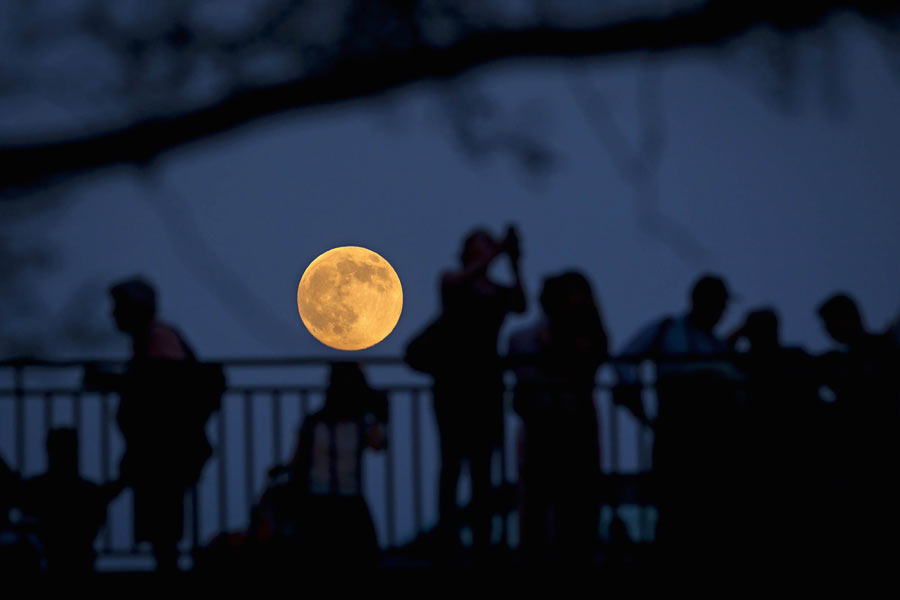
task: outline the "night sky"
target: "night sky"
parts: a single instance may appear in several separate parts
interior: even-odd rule
[[[486,225],[499,234],[506,223],[516,223],[522,232],[524,276],[533,299],[545,274],[574,266],[591,277],[616,349],[647,319],[684,308],[688,283],[703,270],[721,271],[742,300],[727,313],[724,328],[735,324],[746,309],[772,303],[782,314],[784,340],[821,351],[828,344],[813,312],[817,303],[838,288],[859,297],[868,324],[880,328],[899,313],[900,285],[895,274],[900,219],[898,154],[900,82],[875,43],[852,26],[840,37],[843,105],[831,110],[814,69],[799,70],[793,108],[780,107],[728,60],[715,55],[664,59],[653,67],[660,73],[665,139],[659,176],[659,213],[685,231],[699,251],[683,251],[643,228],[633,192],[572,97],[572,80],[589,81],[608,101],[614,119],[633,145],[638,134],[637,87],[645,62],[628,58],[592,65],[514,63],[477,70],[469,79],[499,104],[502,117],[544,140],[558,157],[552,172],[535,176],[505,154],[472,157],[460,149],[438,106],[446,87],[427,83],[340,108],[274,117],[164,157],[146,173],[122,168],[70,188],[56,207],[16,225],[11,234],[56,248],[60,259],[56,267],[40,275],[40,297],[50,311],[61,308],[79,286],[88,285],[98,302],[91,321],[111,332],[103,293],[106,281],[141,272],[158,284],[163,318],[177,323],[204,357],[329,354],[303,328],[296,311],[295,288],[305,266],[320,253],[338,245],[365,245],[393,263],[404,285],[405,308],[397,329],[385,342],[364,353],[398,355],[405,341],[437,310],[437,272],[454,264],[462,236],[473,226]],[[104,348],[62,348],[51,354],[122,356],[122,340]],[[28,109],[46,111],[48,119],[65,118],[49,103]]]

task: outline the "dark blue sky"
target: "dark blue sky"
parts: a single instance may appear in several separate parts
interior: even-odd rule
[[[311,259],[333,246],[356,243],[378,251],[394,265],[404,285],[405,309],[394,335],[366,353],[399,354],[404,341],[436,311],[436,272],[453,263],[461,237],[472,225],[485,224],[499,232],[506,222],[518,223],[523,237],[525,278],[533,298],[544,274],[567,267],[582,268],[593,281],[617,349],[641,323],[663,312],[682,310],[688,283],[702,270],[722,271],[743,299],[726,317],[730,325],[748,308],[770,302],[782,312],[784,338],[820,350],[827,344],[812,311],[817,303],[836,288],[858,295],[869,323],[880,328],[900,310],[900,283],[897,278],[900,171],[896,167],[900,136],[900,85],[878,46],[854,26],[840,36],[842,86],[848,102],[838,115],[829,114],[812,57],[799,72],[794,110],[778,109],[761,92],[761,84],[738,74],[734,62],[707,55],[666,58],[659,65],[666,138],[659,177],[660,213],[685,229],[706,253],[688,260],[640,227],[633,193],[572,98],[570,79],[587,78],[608,101],[614,118],[627,136],[638,136],[637,85],[642,62],[628,59],[588,66],[510,64],[482,69],[469,78],[502,107],[501,117],[548,142],[560,158],[553,173],[535,179],[504,155],[474,161],[459,150],[436,105],[446,89],[438,85],[413,86],[379,99],[328,110],[277,117],[165,157],[146,179],[129,170],[110,173],[69,190],[60,206],[21,228],[22,235],[59,246],[63,262],[42,280],[44,299],[53,308],[85,281],[92,282],[100,305],[105,281],[142,271],[159,284],[164,318],[179,323],[204,357],[324,353],[325,349],[304,330],[296,312],[295,291],[300,274]],[[208,268],[183,220],[196,220],[200,239],[259,303],[249,304],[226,283],[210,289],[198,274]],[[31,109],[64,120],[51,103]],[[106,328],[104,304],[92,318]]]

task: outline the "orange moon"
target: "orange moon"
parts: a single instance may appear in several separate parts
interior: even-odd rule
[[[341,350],[361,350],[377,344],[389,335],[397,323],[402,310],[403,296],[400,280],[392,266],[380,255],[363,247],[346,246],[332,249],[314,259],[303,273],[297,291],[297,305],[302,322],[314,337],[327,346]]]

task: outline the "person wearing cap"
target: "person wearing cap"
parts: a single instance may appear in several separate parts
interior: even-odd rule
[[[722,317],[729,301],[733,297],[720,277],[709,274],[698,279],[692,287],[689,310],[681,316],[666,316],[641,329],[626,345],[622,352],[624,356],[639,359],[655,359],[657,363],[657,379],[663,379],[685,375],[697,370],[717,370],[729,377],[737,373],[730,363],[705,360],[695,362],[677,358],[682,357],[722,356],[730,353],[731,348],[727,341],[716,336],[714,331]],[[646,422],[650,420],[641,402],[625,390],[639,384],[638,368],[639,360],[617,362],[616,367],[620,388],[618,397],[641,420]],[[666,357],[673,357],[678,360],[665,361]]]
[[[699,278],[691,289],[689,310],[681,316],[666,316],[643,328],[623,349],[623,356],[634,360],[620,360],[616,365],[618,384],[614,390],[614,400],[626,406],[640,420],[652,426],[655,434],[652,455],[658,514],[656,537],[663,547],[681,552],[690,548],[705,552],[720,544],[727,529],[722,522],[728,502],[728,486],[726,474],[731,472],[730,457],[734,455],[730,438],[735,422],[734,386],[741,376],[728,357],[731,351],[727,342],[716,335],[715,330],[725,311],[731,296],[722,278],[711,273]],[[651,358],[656,364],[656,412],[652,415],[645,411],[638,372],[639,361]]]

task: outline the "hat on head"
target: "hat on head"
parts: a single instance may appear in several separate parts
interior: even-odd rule
[[[817,312],[824,320],[837,319],[850,319],[862,322],[861,314],[855,301],[847,293],[836,293],[831,296],[818,307]]]

